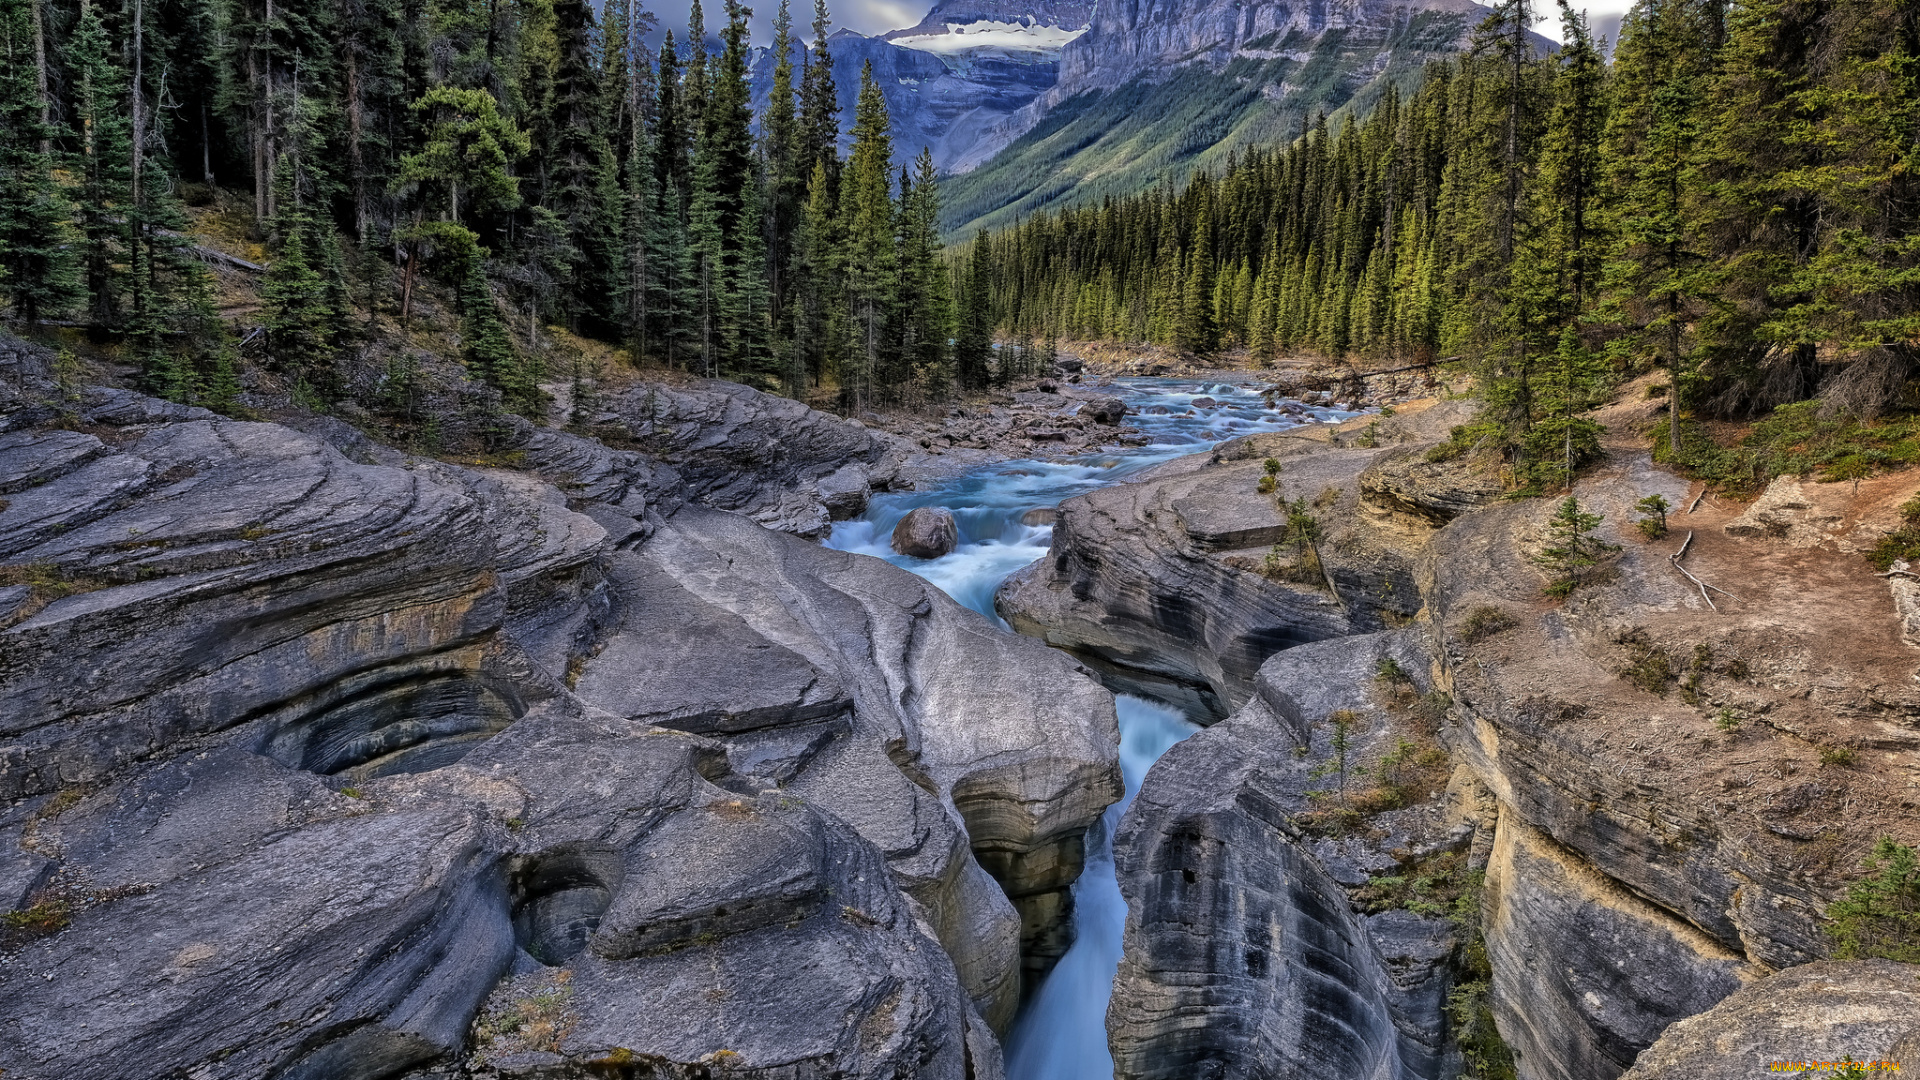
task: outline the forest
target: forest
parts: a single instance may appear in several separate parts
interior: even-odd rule
[[[598,16],[587,0],[340,0],[305,6],[273,0],[0,0],[0,285],[17,325],[80,327],[137,369],[146,388],[171,399],[226,407],[237,395],[241,369],[255,364],[294,387],[297,401],[320,409],[343,398],[390,397],[411,370],[360,371],[373,339],[406,329],[429,282],[452,294],[464,368],[492,391],[480,406],[529,412],[541,404],[542,354],[512,329],[555,324],[687,372],[746,380],[795,394],[828,386],[856,404],[915,385],[922,393],[951,381],[949,283],[937,236],[938,192],[929,156],[895,176],[886,108],[868,72],[843,162],[823,3],[815,9],[811,50],[794,50],[785,2],[777,17],[773,103],[757,118],[749,111],[749,10],[729,0],[714,52],[698,2],[683,36],[667,32],[656,56],[646,46],[655,18],[630,0],[610,0]],[[190,208],[236,203],[270,257],[259,282],[258,327],[218,317],[208,250],[190,234]]]
[[[711,40],[697,2],[685,32],[649,49],[655,18],[627,0],[383,0],[77,0],[0,0],[0,287],[16,326],[78,328],[113,347],[152,393],[223,408],[250,367],[273,373],[309,406],[393,396],[412,369],[366,364],[375,340],[405,332],[429,288],[452,299],[460,358],[492,409],[534,411],[542,402],[542,324],[618,345],[642,360],[855,408],[872,401],[931,400],[1039,371],[1057,340],[1158,344],[1203,357],[1241,349],[1259,363],[1302,357],[1379,366],[1465,359],[1480,372],[1491,436],[1541,484],[1597,453],[1596,426],[1581,415],[1624,372],[1666,368],[1673,418],[1750,418],[1799,400],[1867,419],[1910,403],[1920,325],[1920,10],[1914,0],[1644,0],[1626,20],[1611,59],[1564,0],[1565,42],[1549,53],[1531,33],[1535,0],[1508,0],[1491,11],[1464,51],[1355,121],[1303,123],[1297,136],[1141,195],[1046,214],[945,247],[931,156],[895,174],[886,106],[867,72],[843,161],[823,0],[816,3],[811,47],[795,50],[786,0],[774,20],[774,94],[760,116],[749,107],[749,10],[730,0]],[[218,315],[209,255],[190,228],[194,207],[235,205],[264,252],[256,326]]]
[[[1417,89],[1332,132],[1322,119],[1279,148],[1252,150],[1217,174],[1094,207],[1044,214],[971,241],[966,284],[985,293],[983,321],[1019,337],[1154,343],[1202,355],[1243,347],[1261,363],[1305,355],[1378,368],[1463,358],[1474,366],[1492,407],[1479,437],[1499,443],[1533,483],[1555,485],[1597,451],[1597,425],[1580,415],[1626,373],[1664,367],[1673,418],[1748,419],[1818,396],[1822,413],[1866,420],[1910,404],[1920,346],[1920,5],[1906,0],[1643,0],[1626,19],[1609,65],[1580,12],[1560,0],[1566,41],[1548,56],[1530,42],[1531,0],[1509,0],[1484,21],[1461,56],[1431,65]],[[1668,423],[1666,455],[1683,456],[1684,424]]]

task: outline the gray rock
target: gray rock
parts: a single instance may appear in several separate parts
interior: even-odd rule
[[[1649,905],[1567,854],[1516,816],[1503,811],[1487,873],[1484,934],[1494,973],[1495,1011],[1503,1037],[1515,1051],[1529,1080],[1612,1080],[1671,1023],[1707,1010],[1760,972],[1694,928]]]
[[[773,529],[810,537],[825,535],[832,522],[860,514],[874,481],[886,479],[902,451],[900,440],[784,398],[718,380],[696,380],[685,386],[643,382],[608,403],[620,422],[603,430],[626,444],[626,451],[611,451],[599,444],[542,430],[529,433],[523,445],[531,467],[563,488],[573,485],[586,497],[641,512],[627,501],[629,491],[668,508],[687,500],[744,514]]]
[[[108,439],[48,428],[30,394],[0,402],[0,467],[26,484],[0,508],[0,562],[45,562],[54,585],[15,585],[0,657],[0,902],[66,904],[71,925],[0,953],[0,1071],[61,1078],[503,1076],[584,1077],[626,1059],[662,1074],[998,1077],[990,1020],[1003,1024],[1021,985],[1021,910],[1054,907],[1078,871],[1085,829],[1119,792],[1111,697],[1058,653],[999,631],[905,571],[763,529],[745,517],[686,505],[660,485],[676,470],[645,454],[535,430],[523,439],[528,472],[353,461],[386,456],[339,431],[228,421],[119,393],[98,395]],[[812,499],[830,476],[790,449],[755,482]],[[695,490],[767,502],[769,488],[709,480]],[[747,431],[787,414],[745,407]],[[820,421],[819,439],[856,428]]]
[[[1363,710],[1367,718],[1353,736],[1356,759],[1393,740],[1383,713],[1368,701],[1366,683],[1380,656],[1393,656],[1411,672],[1425,667],[1418,631],[1398,631],[1303,646],[1271,658],[1260,670],[1261,692],[1236,715],[1172,747],[1154,766],[1122,823],[1115,844],[1118,878],[1129,905],[1124,954],[1107,1017],[1117,1075],[1124,1078],[1329,1076],[1383,1078],[1439,1078],[1447,1075],[1445,1003],[1454,979],[1449,964],[1456,942],[1451,922],[1400,909],[1362,916],[1329,868],[1331,851],[1298,830],[1291,817],[1310,808],[1314,766],[1325,764],[1326,750],[1308,756],[1298,721],[1302,701],[1317,722],[1335,707]],[[1390,815],[1375,823],[1400,842],[1407,837]],[[1284,699],[1294,718],[1281,718],[1266,702]],[[1353,853],[1395,867],[1378,849]]]
[[[1376,631],[1415,613],[1421,605],[1413,567],[1427,529],[1412,535],[1395,519],[1369,511],[1357,492],[1359,476],[1381,451],[1333,446],[1324,427],[1232,440],[1211,453],[1178,458],[1131,481],[1062,502],[1048,558],[1011,575],[996,598],[997,609],[1014,628],[1074,652],[1116,687],[1178,703],[1202,723],[1222,718],[1247,700],[1261,662],[1278,651],[1312,641]],[[1277,580],[1266,572],[1268,554],[1288,528],[1272,497],[1256,492],[1268,456],[1284,459],[1283,491],[1321,502],[1315,509],[1326,534],[1317,549],[1339,592],[1328,591],[1325,573],[1300,573],[1297,580]]]
[[[602,652],[579,666],[577,692],[589,702],[637,722],[667,725],[722,738],[740,775],[824,806],[877,846],[956,963],[981,1016],[1001,1028],[1018,1000],[1023,958],[1066,914],[1060,902],[1081,868],[1084,832],[1119,793],[1112,699],[1063,657],[1037,643],[998,632],[918,577],[878,560],[832,551],[764,530],[737,516],[688,507],[663,523],[648,543],[614,557],[610,577],[620,598],[621,620]],[[1047,914],[1022,930],[1022,912]],[[1028,956],[1030,975],[1046,967]]]
[[[958,543],[957,525],[951,512],[943,507],[917,507],[903,517],[892,532],[891,545],[896,552],[916,558],[929,559],[939,558],[951,552]]]
[[[1081,414],[1101,424],[1118,425],[1123,421],[1126,414],[1126,405],[1122,399],[1115,397],[1102,397],[1089,400],[1081,407]]]
[[[1621,1080],[1738,1080],[1767,1073],[1773,1062],[1898,1062],[1910,1071],[1920,1046],[1920,966],[1881,960],[1825,961],[1790,968],[1731,994],[1713,1008],[1672,1025],[1637,1059]]]
[[[1038,507],[1023,512],[1020,519],[1022,524],[1030,526],[1051,526],[1057,521],[1057,509],[1050,507]]]

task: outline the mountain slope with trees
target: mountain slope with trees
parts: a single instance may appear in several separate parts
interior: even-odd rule
[[[972,240],[989,322],[1017,335],[1159,343],[1201,354],[1242,345],[1263,363],[1289,354],[1407,364],[1471,357],[1491,407],[1482,426],[1462,438],[1495,443],[1532,483],[1555,487],[1598,448],[1595,425],[1581,415],[1618,372],[1655,364],[1671,374],[1664,454],[1703,468],[1732,468],[1678,422],[1684,408],[1700,418],[1748,419],[1819,394],[1826,412],[1865,421],[1912,403],[1920,340],[1920,8],[1895,0],[1816,6],[1789,0],[1648,0],[1627,17],[1612,66],[1606,65],[1580,14],[1561,4],[1568,40],[1545,58],[1528,44],[1533,4],[1511,0],[1480,24],[1461,57],[1432,65],[1412,95],[1388,94],[1368,117],[1320,123],[1279,149],[1249,151],[1219,172],[1096,207],[1043,214]],[[1822,465],[1869,470],[1901,456],[1896,447]]]
[[[632,0],[515,0],[493,4],[349,0],[302,7],[266,0],[131,0],[123,5],[4,0],[0,4],[0,159],[0,299],[30,334],[74,325],[138,369],[144,388],[179,401],[229,408],[246,369],[268,372],[309,406],[378,406],[404,372],[365,373],[366,355],[403,350],[431,289],[451,295],[461,362],[501,409],[534,410],[551,379],[536,339],[547,324],[624,346],[631,355],[798,394],[844,390],[851,399],[941,390],[950,382],[948,277],[934,240],[939,198],[930,158],[895,169],[885,108],[872,72],[862,70],[856,116],[840,116],[824,4],[813,11],[813,48],[798,49],[784,4],[777,20],[773,82],[754,115],[746,8],[729,1],[713,51],[701,9],[655,53],[644,46],[655,20]],[[254,324],[219,317],[220,289],[205,260],[234,262],[192,235],[211,207],[242,220],[243,239],[265,253]],[[852,121],[851,159],[839,155],[841,122]]]

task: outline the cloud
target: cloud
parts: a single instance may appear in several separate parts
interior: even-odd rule
[[[829,0],[829,13],[834,31],[843,27],[868,36],[916,25],[931,6],[931,0]],[[646,5],[659,20],[661,31],[672,30],[677,40],[685,38],[692,0],[662,0]],[[754,13],[750,23],[753,44],[764,46],[772,43],[772,19],[777,10],[779,0],[745,0]],[[789,0],[796,35],[811,39],[812,0]],[[703,14],[710,38],[715,37],[725,18],[724,0],[702,0]]]
[[[1582,4],[1575,0],[1575,10],[1585,10],[1590,31],[1597,37],[1607,37],[1609,55],[1613,43],[1617,38],[1621,20],[1632,5],[1631,0],[1599,0],[1593,3]],[[1541,3],[1535,9],[1544,18],[1534,28],[1536,32],[1554,42],[1562,41],[1562,28],[1557,5]]]

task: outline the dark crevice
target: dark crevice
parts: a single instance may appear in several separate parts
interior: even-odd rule
[[[513,694],[469,673],[412,673],[372,684],[349,697],[277,725],[262,741],[261,752],[288,766],[326,775],[346,775],[356,779],[429,771],[451,765],[525,713],[525,706]]]

